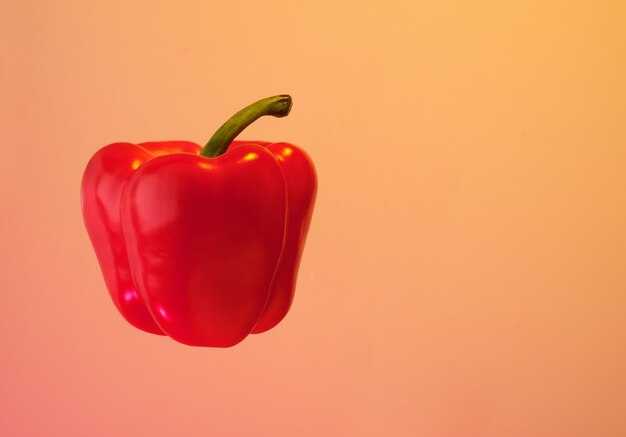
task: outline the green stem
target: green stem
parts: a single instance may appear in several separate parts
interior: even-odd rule
[[[289,114],[292,106],[292,101],[290,95],[279,95],[260,100],[246,107],[235,114],[218,129],[205,146],[200,153],[201,156],[212,158],[224,154],[232,141],[248,126],[262,116],[270,115],[276,117],[283,117]]]

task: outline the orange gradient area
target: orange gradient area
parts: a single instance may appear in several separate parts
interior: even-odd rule
[[[238,436],[619,437],[626,435],[626,56],[626,3],[617,1],[432,2],[403,0],[393,2],[333,1],[151,2],[139,0],[32,2],[0,2],[0,296],[0,436]],[[137,330],[124,321],[110,300],[80,215],[79,187],[83,170],[92,153],[108,143],[181,139],[203,145],[228,117],[254,100],[286,92],[294,97],[293,109],[287,118],[262,118],[238,138],[289,142],[304,147],[316,164],[320,186],[292,309],[279,326],[228,349],[195,348]]]

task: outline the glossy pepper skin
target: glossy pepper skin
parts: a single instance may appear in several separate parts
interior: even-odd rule
[[[314,166],[308,154],[302,149],[294,145],[286,143],[255,142],[265,147],[277,158],[287,184],[287,215],[285,239],[282,256],[275,275],[267,305],[263,314],[251,333],[261,333],[274,327],[284,318],[291,306],[294,296],[298,271],[311,220],[317,192],[317,178]],[[230,148],[236,148],[240,146],[241,142],[233,142]]]
[[[182,343],[198,346],[228,347],[240,343],[250,332],[259,333],[272,328],[285,316],[292,302],[298,268],[314,205],[317,185],[313,163],[303,150],[291,144],[279,143],[230,141],[244,128],[239,127],[214,141],[220,130],[203,150],[196,144],[184,141],[155,142],[138,144],[114,143],[96,152],[85,170],[81,192],[84,220],[98,258],[107,287],[116,306],[131,324],[148,332],[167,335]],[[202,156],[211,144],[213,157]],[[260,115],[283,116],[268,112]]]
[[[84,172],[81,188],[81,202],[84,221],[99,262],[106,286],[115,305],[124,318],[132,325],[147,332],[164,335],[151,316],[133,280],[126,249],[126,242],[122,231],[120,214],[123,190],[135,172],[142,164],[158,155],[176,153],[199,153],[200,147],[192,142],[172,141],[134,144],[128,143],[113,143],[99,150],[90,160]]]

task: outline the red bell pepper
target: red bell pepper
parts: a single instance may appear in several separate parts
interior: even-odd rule
[[[317,188],[316,174],[312,161],[302,149],[292,144],[280,143],[232,141],[242,130],[261,116],[285,117],[291,109],[291,97],[276,96],[261,100],[239,111],[217,131],[202,150],[199,145],[184,141],[174,141],[139,143],[113,143],[99,150],[88,163],[82,180],[81,199],[84,221],[98,259],[106,285],[115,305],[127,321],[138,328],[151,333],[165,335],[188,345],[226,347],[237,344],[249,334],[267,331],[283,320],[292,303],[298,269],[313,210]]]

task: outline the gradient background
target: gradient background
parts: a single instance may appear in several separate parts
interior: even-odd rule
[[[626,436],[626,82],[626,8],[623,1],[426,2],[160,1],[0,1],[0,293],[0,434],[4,436],[542,436]],[[272,331],[225,350],[187,347],[131,328],[119,317],[107,294],[80,215],[79,183],[87,159],[101,146],[116,141],[187,139],[203,143],[231,113],[256,99],[279,93],[292,93],[295,103],[290,118],[259,120],[241,138],[291,141],[306,147],[317,165],[321,185],[294,306],[286,320]]]

